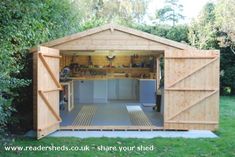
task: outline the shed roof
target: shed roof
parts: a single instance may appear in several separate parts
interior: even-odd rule
[[[168,47],[184,50],[187,49],[195,49],[195,48],[186,44],[178,42],[161,37],[147,33],[134,29],[128,27],[122,26],[115,24],[107,24],[95,28],[89,29],[85,31],[77,33],[67,36],[57,39],[44,43],[43,43],[39,45],[50,47],[58,47],[67,43],[71,42],[75,40],[79,40],[82,38],[93,35],[109,30],[112,32],[115,30],[119,31],[120,32],[132,35],[139,38],[148,40]]]

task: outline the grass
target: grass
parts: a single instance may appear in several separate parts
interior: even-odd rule
[[[10,151],[8,152],[4,151],[0,152],[0,156],[4,157],[25,156],[34,157],[49,156],[47,157],[54,156],[60,157],[67,156],[72,156],[93,157],[97,156],[108,157],[121,156],[125,157],[130,156],[142,156],[149,157],[153,156],[172,157],[211,157],[228,157],[235,156],[235,97],[221,97],[220,104],[220,127],[216,134],[220,136],[220,138],[212,139],[188,139],[176,138],[172,139],[168,138],[141,139],[132,139],[110,138],[91,138],[87,139],[71,138],[56,138],[48,137],[38,141],[33,139],[25,138],[17,138],[13,145],[24,146],[30,146],[28,145],[37,146],[49,146],[51,145],[60,146],[64,145],[69,146],[89,146],[91,150],[87,152],[65,151],[38,151],[34,152],[30,151]],[[100,145],[107,146],[136,146],[136,147],[141,145],[145,146],[149,146],[154,145],[154,151],[106,151],[96,151]]]

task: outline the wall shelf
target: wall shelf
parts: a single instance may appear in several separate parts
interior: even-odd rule
[[[118,67],[106,67],[98,68],[94,67],[88,68],[90,67],[86,68],[80,68],[78,69],[91,70],[151,70],[151,68],[147,68],[137,67],[128,67],[130,68],[122,67],[124,68]]]

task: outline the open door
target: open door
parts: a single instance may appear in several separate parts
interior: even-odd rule
[[[164,77],[165,86],[164,109],[164,128],[167,129],[188,130],[192,129],[201,130],[213,130],[217,129],[218,125],[219,117],[218,115],[219,111],[219,52],[216,50],[211,50],[206,51],[202,50],[183,50],[175,51],[165,51],[165,70]]]
[[[59,92],[62,88],[59,82],[59,61],[60,59],[59,50],[46,47],[40,46],[37,51],[33,55],[33,66],[34,76],[33,80],[34,92],[34,121],[35,127],[37,131],[37,138],[39,139],[55,131],[59,128],[59,124],[61,121],[59,114]]]

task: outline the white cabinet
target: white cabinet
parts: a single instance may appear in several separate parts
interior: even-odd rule
[[[94,83],[93,82],[95,81],[91,80],[81,80],[80,82],[79,80],[78,89],[78,103],[93,103],[93,96],[94,91],[93,88],[94,90],[93,85]]]
[[[107,96],[108,98],[107,94],[108,96],[107,91],[107,80],[94,80],[93,88],[94,92],[93,91],[94,96],[93,94],[93,99],[94,103],[107,103]]]
[[[111,100],[137,100],[138,98],[138,81],[135,79],[117,79],[113,80],[108,80],[108,99]]]
[[[132,100],[133,98],[133,87],[132,83],[133,83],[132,79],[119,79],[118,82],[118,99],[121,100]]]
[[[74,87],[75,89],[75,102],[78,103],[86,104],[87,103],[107,103],[108,96],[107,91],[107,80],[78,80],[80,81],[75,81]]]
[[[135,79],[115,79],[111,80],[80,80],[74,81],[74,87],[75,103],[79,104],[80,103],[107,103],[109,99],[110,101],[115,100],[138,100],[139,91],[138,88],[138,81]]]
[[[61,97],[62,95],[61,101],[62,101],[64,106],[63,107],[67,109],[69,111],[71,111],[74,107],[74,97],[73,92],[74,94],[73,89],[73,81],[68,81],[70,82],[62,82],[61,84],[63,88],[63,90],[61,92]]]
[[[140,97],[140,103],[149,104],[155,105],[156,103],[156,80],[152,79],[140,79],[140,91],[139,89],[140,95],[139,93]]]

